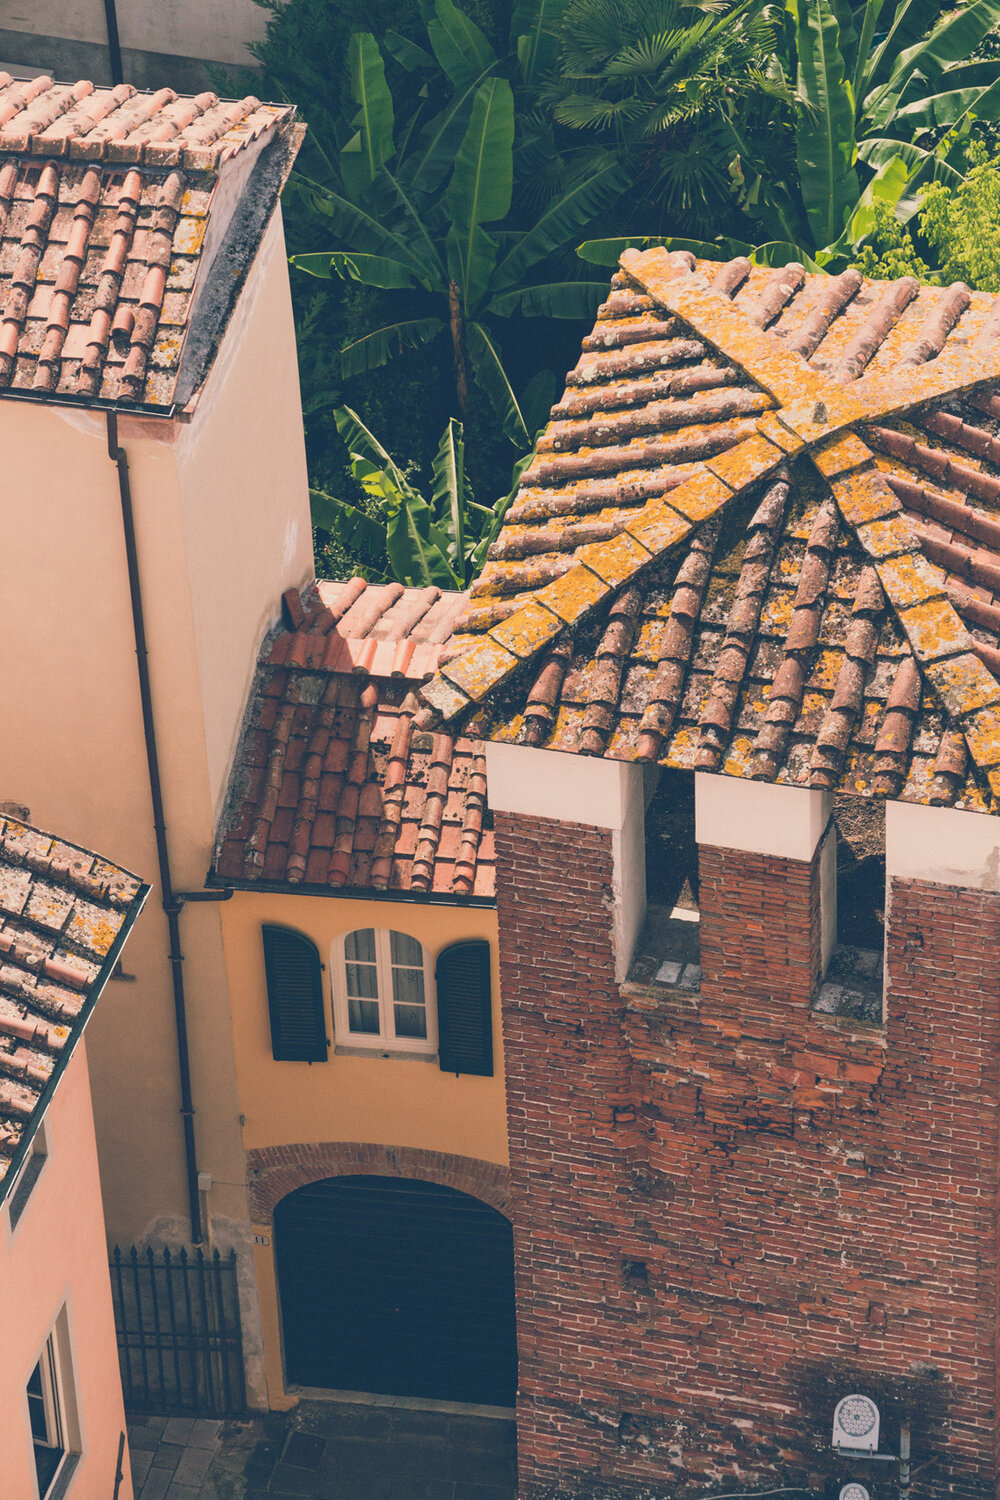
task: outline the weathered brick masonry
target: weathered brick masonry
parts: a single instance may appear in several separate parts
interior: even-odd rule
[[[519,1444],[523,1500],[691,1495],[783,1484],[834,1488],[858,1476],[877,1498],[895,1487],[895,1469],[833,1462],[828,1447],[833,1403],[850,1389],[866,1389],[883,1407],[885,1446],[894,1443],[901,1413],[914,1423],[915,1495],[992,1495],[997,1465],[997,1197],[1000,1120],[1000,896],[909,881],[891,886],[886,1032],[841,1023],[808,1010],[819,963],[818,866],[715,849],[701,849],[702,993],[615,986],[610,932],[611,834],[584,826],[498,814],[499,907],[521,1353]]]

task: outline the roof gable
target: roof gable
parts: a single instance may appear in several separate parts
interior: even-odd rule
[[[12,1183],[52,1091],[81,1034],[149,889],[138,878],[97,856],[10,817],[0,816],[0,1202]]]
[[[286,596],[287,625],[264,645],[237,752],[213,868],[214,879],[250,888],[264,886],[332,893],[376,892],[435,900],[492,902],[495,894],[492,822],[487,808],[484,747],[464,733],[428,733],[415,729],[416,686],[432,674],[447,655],[455,617],[466,604],[466,596],[394,585],[369,585],[357,577],[344,583],[320,582],[301,601],[296,591]]]
[[[807,277],[800,266],[754,271],[745,260],[720,266],[658,251],[629,254],[530,467],[460,627],[464,646],[422,690],[425,725],[470,716],[477,733],[566,749],[794,782],[986,808],[1000,789],[1000,695],[999,610],[981,581],[1000,571],[987,550],[999,540],[995,378],[999,371],[994,300],[960,287],[921,290],[910,277],[891,284],[865,283],[855,271],[836,278]],[[949,797],[924,764],[932,743],[950,767]]]
[[[127,84],[104,90],[88,82],[57,86],[47,76],[19,82],[0,72],[0,392],[105,405],[125,403],[161,412],[189,399],[206,372],[294,151],[293,109],[256,100],[222,101],[210,93],[184,98],[167,89],[141,94]],[[223,307],[205,289],[219,255],[225,262],[227,293]],[[224,243],[228,224],[242,218],[239,254],[226,256]],[[203,326],[194,341],[187,336],[199,320]]]

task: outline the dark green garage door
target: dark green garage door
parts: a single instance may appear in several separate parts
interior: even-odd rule
[[[276,1205],[274,1227],[287,1380],[299,1385],[512,1406],[517,1378],[511,1224],[497,1211],[465,1193],[427,1182],[358,1176],[327,1179],[296,1190]]]

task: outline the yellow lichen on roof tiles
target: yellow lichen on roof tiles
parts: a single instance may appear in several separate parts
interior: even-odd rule
[[[612,589],[587,568],[578,563],[561,577],[549,583],[537,591],[535,598],[567,625],[574,625],[597,605],[610,596]]]
[[[577,554],[577,559],[606,583],[614,587],[618,587],[636,574],[651,558],[651,552],[627,530],[608,541],[591,543],[582,547]]]
[[[665,501],[649,501],[639,518],[628,525],[627,533],[653,555],[663,555],[692,532],[693,524]],[[677,493],[673,490],[671,496]]]
[[[854,527],[884,518],[902,510],[900,502],[879,471],[873,468],[840,475],[831,481],[831,487],[837,500],[841,515]]]
[[[838,476],[858,467],[872,459],[871,450],[852,431],[838,435],[827,442],[818,444],[811,452],[811,456],[819,471],[827,478],[831,480]]]
[[[944,591],[943,575],[918,552],[914,555],[907,554],[876,561],[876,570],[885,593],[897,610],[906,611],[917,605],[941,596]]]
[[[503,647],[489,633],[460,656],[448,662],[442,669],[443,676],[468,698],[478,702],[508,677],[518,665],[518,658]]]
[[[919,540],[910,523],[899,513],[885,519],[861,523],[856,527],[858,539],[871,559],[878,561],[904,554],[909,554],[919,549]]]
[[[712,516],[731,498],[733,487],[703,467],[670,493],[670,505],[693,524],[699,524]],[[737,455],[743,445],[734,450]]]
[[[943,597],[910,607],[898,616],[915,656],[923,663],[957,655],[971,651],[972,640],[952,605]]]
[[[719,455],[705,460],[705,465],[732,490],[737,489],[754,479],[762,477],[779,465],[785,458],[785,452],[762,434],[758,434]]]
[[[986,707],[1000,705],[1000,685],[979,659],[970,652],[947,660],[928,663],[924,669],[942,703],[950,715],[957,717]]]
[[[562,632],[563,622],[540,603],[536,597],[532,597],[517,610],[509,619],[491,627],[490,632],[491,638],[506,650],[519,657],[530,658],[543,646],[549,643]]]

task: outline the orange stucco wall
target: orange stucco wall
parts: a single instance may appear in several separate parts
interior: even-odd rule
[[[508,1162],[495,909],[470,908],[293,895],[239,892],[219,910],[223,928],[244,1147],[248,1149],[302,1142],[362,1142],[446,1152],[504,1165]],[[275,1062],[272,1057],[261,936],[263,922],[285,925],[307,935],[316,943],[325,967],[323,977],[328,1034],[335,1042],[330,981],[331,949],[337,936],[361,927],[382,927],[404,932],[421,941],[433,961],[444,946],[466,938],[485,938],[491,943],[495,1076],[488,1078],[442,1073],[435,1060],[339,1055],[332,1048],[325,1064]],[[255,1261],[261,1309],[268,1394],[272,1408],[289,1404],[283,1382],[276,1284],[269,1226],[257,1226],[265,1243],[256,1245]]]
[[[67,1307],[82,1456],[72,1481],[72,1500],[110,1500],[114,1487],[119,1438],[125,1422],[119,1374],[96,1148],[86,1057],[81,1042],[61,1081],[45,1117],[48,1158],[12,1234],[6,1207],[0,1215],[0,1331],[0,1490],[6,1500],[33,1500],[37,1493],[24,1387],[63,1306]],[[127,1453],[119,1500],[133,1500]]]

